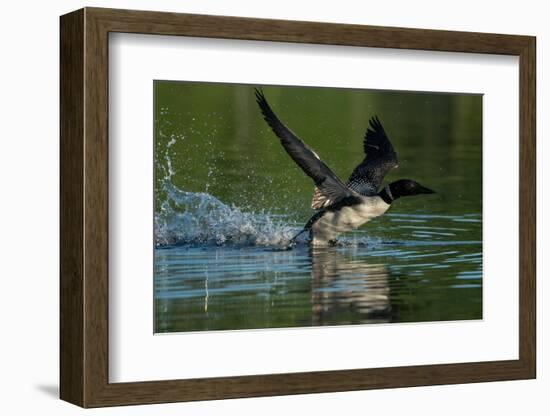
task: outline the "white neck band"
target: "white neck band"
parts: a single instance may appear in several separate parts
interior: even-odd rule
[[[388,184],[385,188],[385,190],[391,201],[395,200],[394,199],[389,185]]]

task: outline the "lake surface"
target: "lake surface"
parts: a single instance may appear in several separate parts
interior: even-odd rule
[[[323,160],[345,180],[362,158],[362,139],[369,117],[378,114],[398,154],[400,166],[386,177],[385,184],[400,178],[414,179],[438,192],[434,195],[424,195],[397,200],[386,214],[341,237],[336,247],[310,248],[305,240],[289,250],[288,241],[311,216],[312,183],[290,159],[258,113],[251,86],[156,81],[155,86],[155,155],[156,159],[154,292],[155,296],[155,332],[171,332],[292,327],[482,319],[482,97],[478,95],[439,94],[311,88],[263,87],[266,97],[279,117],[318,153]]]

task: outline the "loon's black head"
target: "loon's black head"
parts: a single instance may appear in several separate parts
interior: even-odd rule
[[[379,194],[386,202],[390,203],[397,199],[401,197],[418,195],[421,194],[431,194],[436,192],[421,185],[417,182],[413,180],[406,179],[402,179],[391,183],[384,188]]]

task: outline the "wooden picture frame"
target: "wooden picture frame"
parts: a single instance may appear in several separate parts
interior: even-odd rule
[[[536,242],[535,145],[535,37],[522,36],[305,22],[92,8],[86,8],[62,16],[60,21],[61,39],[61,76],[60,107],[61,159],[60,326],[60,395],[62,399],[83,407],[92,407],[342,391],[536,378],[535,287]],[[108,377],[108,139],[108,36],[110,32],[305,43],[509,55],[519,56],[520,76],[520,147],[520,182],[519,324],[519,360],[514,360],[297,373],[122,383],[110,383]]]

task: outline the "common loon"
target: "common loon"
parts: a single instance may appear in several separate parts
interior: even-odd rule
[[[379,189],[386,174],[392,169],[398,166],[397,156],[389,139],[377,115],[371,118],[363,141],[364,159],[353,171],[346,184],[296,135],[280,121],[269,105],[262,91],[255,89],[256,99],[265,120],[279,139],[287,153],[308,176],[313,179],[315,186],[311,207],[317,211],[309,220],[301,231],[290,241],[293,245],[298,236],[307,231],[310,232],[311,243],[315,246],[331,245],[335,243],[338,236],[343,233],[357,228],[374,218],[383,215],[394,201],[400,197],[434,193],[435,192],[410,179],[401,179],[386,185],[380,192]]]

